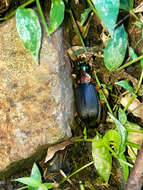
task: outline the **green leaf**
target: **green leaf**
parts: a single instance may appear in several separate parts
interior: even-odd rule
[[[64,17],[64,13],[65,7],[63,0],[52,0],[52,3],[50,11],[50,20],[49,29],[49,33],[51,34],[60,26],[63,21]]]
[[[138,58],[138,57],[134,51],[133,48],[129,47],[129,53],[132,59],[134,59]]]
[[[110,176],[112,164],[112,157],[108,149],[104,146],[100,146],[98,147],[97,143],[102,144],[102,142],[99,142],[103,140],[101,139],[100,139],[97,135],[94,139],[94,141],[92,143],[92,153],[94,164],[95,168],[96,166],[97,171],[101,177],[105,180],[105,181],[107,184]]]
[[[123,163],[124,162],[120,162],[121,167],[122,165],[124,180],[125,178],[125,181],[126,183],[129,175],[129,169],[128,165]],[[119,154],[119,158],[127,162],[125,155],[122,153],[123,154]]]
[[[47,187],[43,184],[41,184],[38,188],[37,190],[47,190]]]
[[[16,12],[16,24],[17,30],[19,34],[20,38],[24,45],[31,53],[33,57],[37,64],[38,64],[38,58],[41,42],[41,28],[38,17],[35,11],[29,8],[28,9],[20,7],[19,7]]]
[[[137,27],[142,28],[143,27],[143,23],[139,21],[135,21],[135,23],[134,23]]]
[[[143,70],[143,59],[141,59],[140,63]]]
[[[125,111],[120,108],[119,109],[119,120],[122,124],[123,126],[127,121],[127,117]]]
[[[119,0],[92,0],[93,4],[94,5],[96,10],[99,17],[103,22],[106,26],[111,36],[112,36],[114,31],[114,27],[116,23],[119,10]]]
[[[119,149],[120,141],[120,136],[116,130],[111,130],[113,129],[110,130],[104,135],[103,140],[107,142],[107,140],[110,144],[114,145],[114,147],[117,151]]]
[[[85,9],[85,10],[81,15],[81,23],[80,21],[81,26],[83,26],[87,19],[89,14],[92,10],[91,8],[89,8]]]
[[[125,10],[128,11],[132,10],[133,8],[134,0],[120,0],[120,8]]]
[[[130,92],[134,95],[135,95],[134,92],[133,87],[132,89],[132,85],[131,87],[129,83],[128,82],[128,81],[123,80],[121,81],[114,83],[121,86],[122,86],[122,87]]]
[[[22,183],[32,187],[39,187],[39,186],[41,183],[35,179],[30,177],[24,177],[22,178],[14,179],[13,181],[21,182]]]
[[[56,184],[54,183],[44,183],[45,186],[49,189],[54,188],[52,187]]]
[[[119,120],[118,120],[110,113],[108,113],[111,118],[115,123],[116,126],[118,130],[118,132],[120,136],[120,146],[118,152],[118,154],[120,154],[124,153],[126,146],[127,132],[126,128],[121,124]]]
[[[39,169],[36,164],[37,163],[34,163],[32,168],[30,177],[35,179],[41,183],[42,181],[41,174]]]
[[[117,69],[123,62],[125,55],[128,42],[127,35],[125,31],[123,26],[121,26],[117,28],[114,33],[113,37],[110,38],[104,51],[104,58],[105,66],[111,71],[113,71]]]

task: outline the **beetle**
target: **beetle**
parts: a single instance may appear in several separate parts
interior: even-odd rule
[[[75,102],[77,110],[77,112],[81,118],[82,119],[87,122],[89,126],[95,126],[95,125],[100,118],[100,105],[99,101],[98,94],[95,87],[90,81],[91,77],[88,72],[89,71],[89,67],[88,66],[84,64],[85,65],[80,66],[80,73],[81,71],[80,78],[80,82],[75,90]]]

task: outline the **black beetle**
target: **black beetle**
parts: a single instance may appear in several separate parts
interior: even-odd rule
[[[76,89],[75,87],[75,100],[77,111],[80,117],[87,122],[89,126],[93,126],[95,125],[98,120],[99,122],[100,116],[100,105],[98,95],[95,87],[90,81],[90,75],[86,72],[88,68],[87,66],[83,66],[82,68],[81,66],[81,70],[80,83]]]

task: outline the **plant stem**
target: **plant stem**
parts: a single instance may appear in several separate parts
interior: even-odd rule
[[[143,79],[143,68],[141,74],[139,81],[137,88],[136,86],[135,94],[137,94],[141,86]]]
[[[81,181],[79,182],[80,186],[80,190],[85,190],[84,186]]]
[[[128,145],[134,148],[139,149],[141,148],[141,146],[132,142],[127,141],[126,144],[127,145]]]
[[[118,159],[118,160],[124,164],[130,166],[128,167],[133,167],[133,165],[119,158],[118,156],[112,149],[109,145],[105,144],[103,145],[111,152],[114,157]]]
[[[132,96],[125,107],[124,106],[124,111],[126,111],[136,96],[135,96],[138,92],[141,86],[143,79],[143,68],[140,76],[139,82],[137,86],[135,91],[135,95]]]
[[[30,188],[28,187],[30,186],[25,186],[20,188],[16,189],[18,190],[22,190]]]
[[[43,14],[43,12],[41,8],[41,6],[39,0],[36,0],[36,4],[40,15],[41,19],[42,22],[48,37],[50,36],[47,24]]]
[[[96,15],[98,16],[97,12],[92,3],[91,0],[87,0],[87,1],[90,6],[92,10],[95,14]]]
[[[82,37],[80,31],[76,22],[74,18],[73,14],[71,10],[69,10],[70,15],[72,20],[75,25],[75,27],[77,34],[79,37],[83,47],[85,51],[86,53],[87,51],[87,50]]]
[[[8,20],[9,19],[13,16],[15,15],[17,9],[14,10],[5,17],[1,18],[0,17],[0,21]],[[23,6],[23,8],[34,2],[36,0],[29,0],[29,1],[21,5],[22,8]]]
[[[102,89],[99,90],[99,94],[100,92],[103,97],[109,111],[109,112],[113,114],[112,110],[107,99],[102,90]],[[98,86],[101,87],[101,84],[98,78],[95,70],[94,71],[94,76],[96,80]]]
[[[127,104],[124,108],[124,111],[126,111],[134,99],[135,97],[136,96],[132,96],[129,100]]]
[[[143,59],[143,55],[139,57],[131,61],[130,61],[117,69],[117,71],[119,71],[133,64],[134,63],[135,63],[140,60]]]
[[[94,163],[93,161],[89,163],[80,168],[65,178],[58,183],[61,184],[68,180],[68,179],[79,172],[87,167],[88,167]]]
[[[143,133],[143,130],[141,129],[135,129],[125,128],[127,129],[127,133],[128,132],[141,133]]]

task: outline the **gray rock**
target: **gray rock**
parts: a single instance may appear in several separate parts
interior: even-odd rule
[[[40,65],[37,66],[28,50],[24,46],[19,38],[16,28],[16,22],[15,17],[6,22],[0,24],[0,176],[12,165],[12,171],[17,164],[12,163],[23,163],[18,161],[26,159],[24,162],[26,166],[26,161],[30,156],[36,154],[32,161],[40,157],[39,154],[44,155],[43,151],[45,151],[47,146],[71,137],[71,132],[69,122],[73,120],[73,100],[72,81],[70,77],[70,65],[65,55],[64,49],[62,29],[60,29],[49,38],[47,38],[45,34],[42,40],[42,46],[40,54]]]

